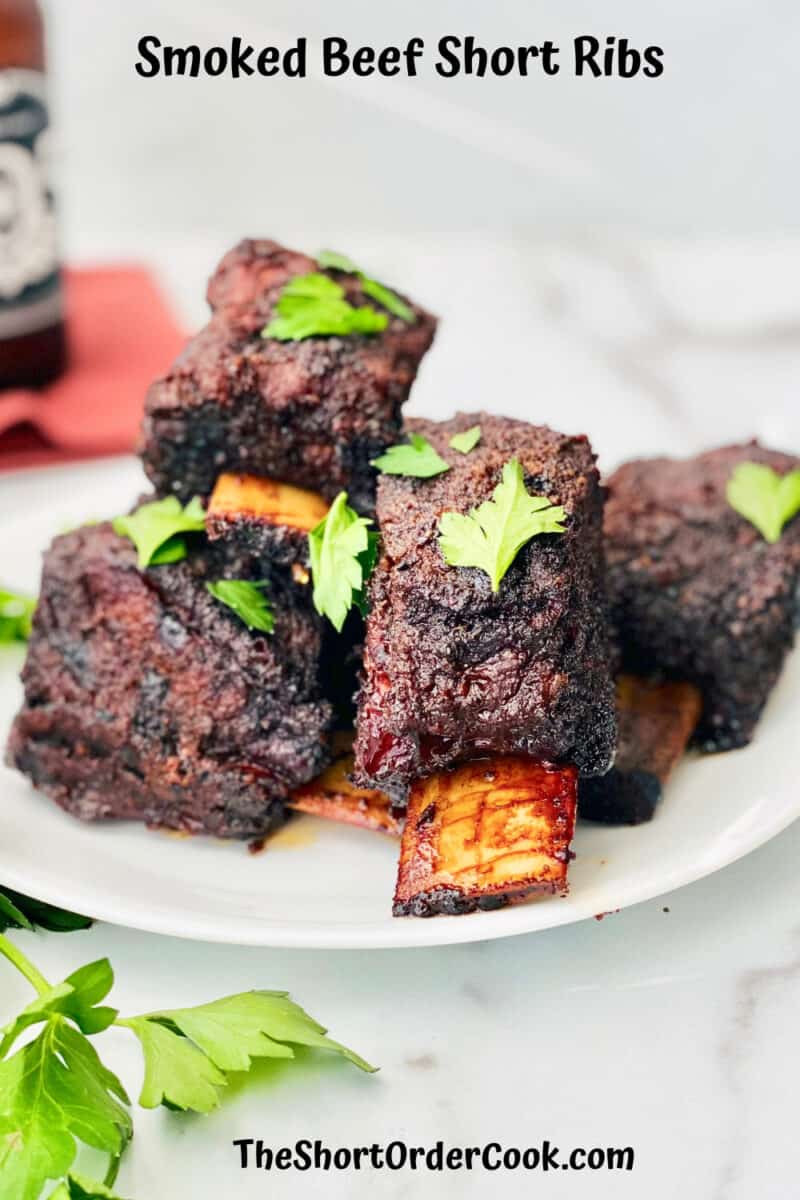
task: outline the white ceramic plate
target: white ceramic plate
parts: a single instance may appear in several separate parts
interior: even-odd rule
[[[392,918],[390,910],[397,850],[392,839],[310,818],[294,820],[255,856],[244,845],[209,839],[187,839],[149,831],[132,824],[84,825],[63,813],[12,770],[0,767],[0,880],[12,888],[108,921],[157,932],[205,940],[280,947],[363,948],[443,944],[500,937],[557,926],[614,910],[663,894],[714,872],[763,844],[800,816],[800,792],[793,750],[800,724],[800,654],[794,654],[772,698],[753,745],[736,753],[686,760],[677,771],[654,822],[637,828],[578,827],[569,898],[546,898],[496,912],[429,920]],[[0,479],[0,584],[36,589],[40,555],[55,530],[123,510],[144,487],[137,463],[128,459],[14,475]],[[22,660],[22,650],[0,648],[0,734],[2,738],[21,697],[16,672]]]

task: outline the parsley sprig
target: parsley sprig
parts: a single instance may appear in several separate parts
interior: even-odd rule
[[[362,290],[394,315],[411,324],[415,323],[416,317],[413,309],[385,285],[367,275],[347,256],[331,250],[321,250],[317,257],[320,266],[345,273],[356,275],[361,283]]]
[[[453,435],[449,440],[450,447],[465,455],[469,454],[479,442],[481,438],[481,429],[480,425],[475,425],[467,430]]]
[[[113,520],[113,528],[119,535],[129,538],[134,544],[138,552],[138,565],[141,570],[151,566],[175,563],[187,557],[187,546],[184,534],[205,531],[205,513],[200,499],[196,496],[184,508],[176,497],[172,496],[161,500],[148,502],[142,505],[132,513],[120,516]]]
[[[337,630],[341,631],[349,611],[354,604],[364,611],[364,591],[377,557],[378,534],[369,528],[373,522],[368,518],[360,517],[347,503],[347,492],[339,492],[325,518],[309,533],[308,539],[313,587],[313,602],[317,611],[328,618]]]
[[[429,441],[421,435],[411,432],[408,442],[391,446],[379,457],[371,461],[371,465],[380,470],[383,474],[408,476],[422,478],[430,478],[450,470],[450,466],[438,453]]]
[[[383,331],[388,326],[388,317],[368,306],[355,307],[346,300],[344,288],[326,275],[317,272],[291,278],[283,289],[276,305],[276,314],[260,335],[266,339],[272,338],[281,341],[301,340],[314,336],[346,336],[354,334],[374,334]]]
[[[250,630],[257,630],[270,634],[274,633],[275,621],[273,608],[262,592],[270,586],[267,581],[254,582],[243,580],[221,580],[205,584],[206,588],[215,599],[232,610]]]
[[[523,470],[518,460],[513,459],[503,467],[501,480],[495,488],[492,497],[467,513],[444,512],[439,521],[439,543],[444,559],[449,565],[480,568],[490,579],[493,592],[498,592],[501,581],[521,549],[535,536],[546,533],[564,533],[567,513],[564,508],[541,496],[531,496],[525,489]]]
[[[91,1181],[84,1176],[70,1172],[66,1179],[50,1195],[48,1200],[123,1200],[118,1196],[103,1184]]]
[[[758,530],[769,544],[778,543],[785,525],[800,511],[800,470],[793,470],[781,476],[772,468],[767,465],[754,462],[745,462],[737,465],[727,485],[726,496],[729,504]]]
[[[33,615],[37,602],[34,598],[0,588],[0,644],[4,644],[27,640],[30,635]]]
[[[53,932],[66,932],[85,929],[91,926],[92,922],[89,918],[68,912],[23,895],[4,887],[0,892],[0,932],[4,932],[8,929],[24,929],[30,931],[38,928]]]
[[[4,1194],[17,1200],[38,1200],[47,1181],[60,1181],[48,1200],[115,1200],[112,1189],[121,1158],[133,1134],[130,1099],[120,1079],[102,1063],[91,1039],[114,1026],[134,1033],[144,1053],[145,1069],[140,1105],[207,1113],[217,1106],[231,1071],[248,1071],[256,1058],[293,1058],[295,1045],[332,1051],[367,1073],[375,1070],[364,1059],[327,1036],[325,1030],[283,992],[253,990],[195,1007],[160,1011],[122,1019],[115,1008],[102,1003],[113,987],[114,973],[107,958],[86,965],[53,986],[14,942],[0,932],[0,954],[20,972],[36,993],[32,1001],[0,1031],[0,1173]],[[87,1180],[72,1170],[79,1143],[107,1154],[110,1168],[103,1184]],[[36,1035],[18,1047],[21,1037],[36,1028]],[[24,917],[23,909],[12,903],[12,910]]]

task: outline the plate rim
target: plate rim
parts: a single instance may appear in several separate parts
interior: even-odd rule
[[[420,948],[490,941],[544,931],[616,913],[676,891],[715,874],[763,847],[800,819],[800,793],[794,809],[782,809],[775,823],[760,827],[758,837],[719,856],[712,867],[691,859],[684,870],[676,869],[670,874],[659,876],[657,884],[632,888],[618,908],[600,913],[592,910],[594,906],[572,893],[565,904],[558,896],[541,899],[555,918],[542,925],[534,919],[540,910],[537,901],[512,905],[499,911],[430,918],[394,918],[365,924],[359,933],[353,923],[335,923],[322,927],[316,921],[304,926],[266,922],[262,925],[246,923],[241,934],[232,933],[230,916],[218,922],[207,914],[189,918],[184,911],[177,921],[167,912],[162,920],[159,909],[144,910],[144,916],[126,915],[130,907],[124,904],[115,912],[113,903],[98,902],[76,903],[76,896],[68,897],[55,885],[26,882],[25,871],[3,868],[3,884],[17,891],[34,895],[43,902],[76,910],[96,921],[151,934],[199,942],[260,948],[314,950],[378,950]]]

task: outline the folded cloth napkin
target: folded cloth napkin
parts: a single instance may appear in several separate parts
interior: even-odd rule
[[[184,336],[149,271],[133,265],[91,269],[73,269],[65,271],[66,309],[69,362],[65,374],[43,390],[0,390],[0,470],[61,462],[133,450],[136,443],[145,393],[149,384],[168,367],[183,345]]]

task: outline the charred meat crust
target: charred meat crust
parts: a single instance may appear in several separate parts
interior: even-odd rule
[[[468,759],[495,754],[523,754],[550,762],[575,764],[583,774],[602,774],[611,765],[616,735],[614,698],[603,578],[602,495],[591,449],[586,437],[567,437],[546,428],[480,413],[462,414],[442,424],[412,419],[407,428],[426,436],[453,469],[430,480],[381,476],[377,507],[383,550],[368,591],[370,603],[355,755],[358,784],[399,789],[420,777]],[[516,456],[524,467],[527,489],[564,505],[569,515],[566,533],[537,537],[522,550],[494,595],[487,575],[479,570],[446,566],[437,541],[439,515],[447,509],[463,512],[491,496],[505,462]],[[449,448],[449,437],[478,423],[483,433],[478,447],[465,457]]]
[[[502,907],[536,894],[564,894],[567,890],[567,873],[575,822],[577,774],[573,767],[557,768],[525,758],[511,757],[479,760],[413,783],[402,841],[393,911],[395,916],[454,915]]]
[[[221,471],[241,471],[278,478],[305,488],[321,489],[329,501],[343,488],[358,511],[371,512],[374,500],[375,473],[368,463],[398,438],[402,406],[435,333],[436,319],[412,304],[416,319],[413,325],[391,316],[386,331],[375,336],[314,337],[293,343],[261,338],[260,331],[272,318],[281,289],[291,277],[320,269],[316,261],[266,240],[244,240],[224,257],[207,288],[213,315],[208,325],[190,341],[170,371],[149,388],[140,448],[145,470],[160,495],[175,494],[184,501],[196,494],[208,497]],[[357,277],[326,271],[343,285],[352,304],[375,304],[363,292]]]
[[[579,818],[609,824],[638,824],[652,819],[668,778],[684,753],[698,721],[702,707],[702,698],[694,685],[685,682],[644,679],[622,675],[617,682],[618,745],[614,766],[605,776],[581,781],[579,789]]]
[[[694,742],[706,752],[727,750],[748,744],[792,642],[798,614],[798,585],[800,581],[800,517],[789,523],[778,543],[772,545],[725,501],[726,485],[736,465],[747,460],[763,463],[783,474],[800,466],[800,459],[750,443],[717,449],[688,460],[655,459],[633,461],[622,466],[608,481],[605,527],[609,595],[622,649],[624,669],[639,676],[661,671],[672,678],[694,683],[703,695],[703,711]]]
[[[283,817],[283,806],[293,788],[317,774],[327,763],[331,705],[321,698],[317,681],[322,629],[305,596],[284,573],[274,572],[269,581],[276,622],[273,636],[250,632],[233,613],[211,597],[204,585],[209,579],[246,577],[248,566],[206,546],[181,563],[138,571],[134,546],[106,524],[74,531],[56,539],[45,556],[41,593],[23,676],[25,700],[12,728],[6,758],[65,809],[84,819],[127,818],[177,830],[246,838],[264,834]]]

